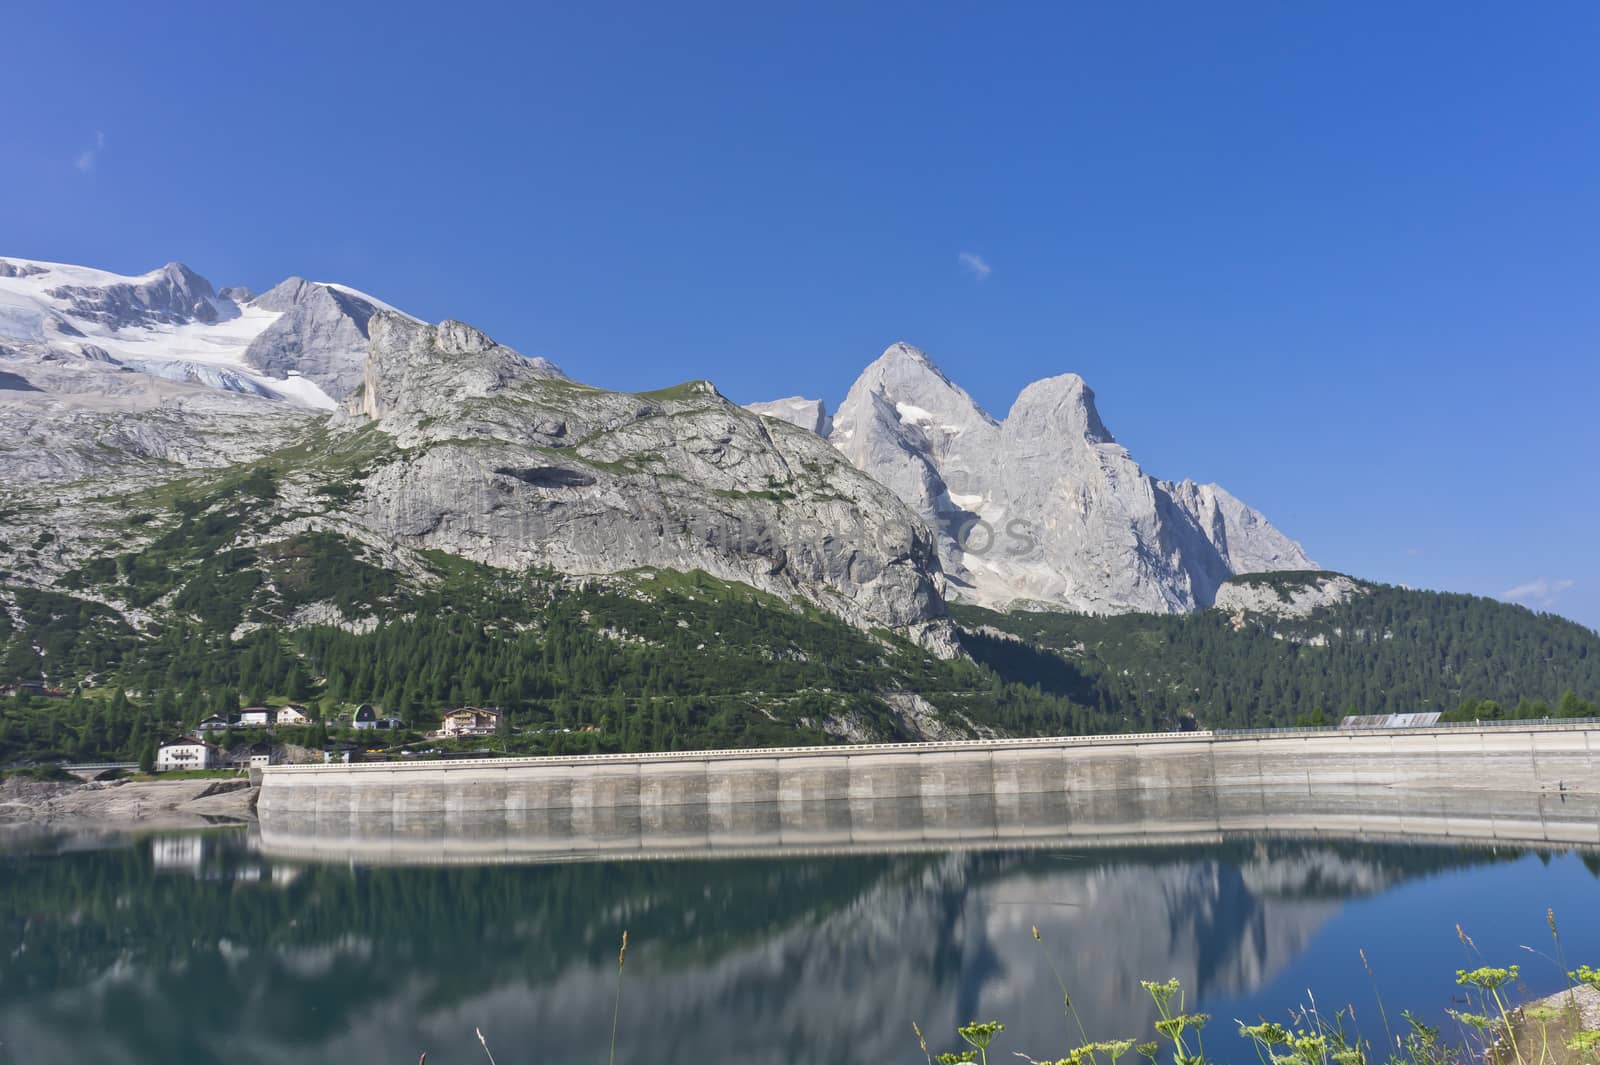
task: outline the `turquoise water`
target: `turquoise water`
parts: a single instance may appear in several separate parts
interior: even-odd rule
[[[912,1021],[950,1050],[955,1025],[975,1018],[1006,1021],[999,1060],[1064,1054],[1068,1035],[1046,951],[1065,977],[1093,1036],[1143,1035],[1150,1018],[1136,981],[1177,976],[1215,1017],[1207,1044],[1216,1060],[1255,1061],[1230,1019],[1282,1015],[1312,992],[1323,1009],[1352,1004],[1367,1035],[1383,1037],[1371,983],[1356,950],[1366,949],[1391,1018],[1407,1007],[1439,1020],[1451,1002],[1454,969],[1479,962],[1456,938],[1459,921],[1487,961],[1523,964],[1530,992],[1560,986],[1551,951],[1545,908],[1556,910],[1570,960],[1600,962],[1600,861],[1589,855],[1450,846],[1257,840],[1114,850],[1047,850],[391,868],[271,859],[243,831],[101,843],[51,839],[0,853],[0,1063],[408,1063],[426,1050],[430,1065],[486,1061],[473,1030],[481,1028],[499,1064],[604,1061],[610,1032],[618,939],[630,930],[616,1057],[628,1063],[921,1062]]]

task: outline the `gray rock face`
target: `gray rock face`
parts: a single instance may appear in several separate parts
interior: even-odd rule
[[[180,324],[190,321],[212,323],[238,309],[218,299],[210,283],[181,263],[171,263],[135,283],[121,283],[103,287],[62,285],[49,290],[49,295],[65,304],[66,312],[78,318],[99,323],[117,329],[158,324]]]
[[[16,264],[0,259],[0,277],[9,278],[36,276],[43,274],[45,269],[32,264]]]
[[[747,410],[779,419],[826,438],[832,432],[832,422],[824,402],[796,396],[769,402],[761,402],[745,405]]]
[[[1061,607],[1097,613],[1128,611],[1178,612],[1210,605],[1219,586],[1236,572],[1315,568],[1298,545],[1273,528],[1263,517],[1217,486],[1162,482],[1146,475],[1106,428],[1095,407],[1093,391],[1074,373],[1039,381],[1025,388],[1002,423],[991,417],[917,349],[897,343],[865,370],[836,414],[830,441],[854,463],[893,490],[934,529],[952,594],[988,605]]]
[[[1278,578],[1271,580],[1254,579],[1248,575],[1235,578],[1223,584],[1218,591],[1213,605],[1217,609],[1233,614],[1260,614],[1280,618],[1303,618],[1322,608],[1336,605],[1367,592],[1368,586],[1347,576],[1334,573],[1308,573],[1302,579]]]
[[[291,277],[250,302],[252,307],[281,313],[279,318],[254,339],[244,351],[245,363],[281,380],[292,371],[310,379],[336,400],[344,398],[360,382],[366,355],[369,321],[378,308],[373,303],[340,289]]]
[[[90,495],[249,460],[288,442],[317,419],[313,412],[281,401],[217,389],[188,381],[135,372],[89,355],[74,359],[55,353],[5,361],[6,375],[25,385],[0,391],[0,489],[14,489],[25,498],[37,498],[40,486],[51,485],[46,497],[68,505],[74,494],[59,487],[78,480]],[[71,520],[71,509],[62,511],[63,520]]]
[[[504,568],[549,567],[571,575],[615,573],[639,568],[696,569],[820,607],[861,626],[898,629],[940,653],[955,654],[954,635],[938,590],[939,571],[932,538],[903,504],[811,433],[749,413],[724,398],[706,381],[643,394],[612,393],[568,381],[546,363],[530,360],[456,321],[433,328],[385,311],[370,319],[371,348],[361,391],[349,399],[333,424],[346,431],[372,422],[397,445],[396,456],[367,475],[350,518],[393,544],[442,550]]]

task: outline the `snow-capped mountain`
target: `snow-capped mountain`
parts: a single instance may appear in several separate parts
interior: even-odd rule
[[[79,266],[17,259],[0,259],[0,354],[12,361],[86,361],[167,379],[330,411],[359,382],[367,344],[367,322],[376,310],[394,310],[378,299],[343,286],[291,278],[258,297],[239,287],[216,291],[209,281],[179,262],[134,277]]]
[[[993,418],[917,349],[897,343],[863,372],[834,418],[820,401],[792,397],[751,408],[806,431],[782,430],[727,403],[704,381],[659,393],[610,393],[569,382],[556,365],[503,348],[458,322],[432,329],[375,298],[342,285],[290,278],[262,294],[213,284],[179,262],[139,276],[23,259],[0,260],[0,486],[28,498],[50,482],[59,513],[37,517],[60,528],[82,524],[86,551],[93,523],[71,507],[111,507],[108,494],[257,459],[366,419],[393,436],[405,461],[363,467],[360,491],[342,485],[340,521],[381,547],[410,542],[499,565],[544,565],[575,573],[604,573],[647,565],[697,569],[819,602],[851,621],[912,631],[949,651],[940,583],[954,597],[1002,607],[1059,606],[1094,612],[1187,610],[1210,605],[1223,581],[1242,572],[1314,567],[1299,546],[1219,486],[1163,482],[1147,476],[1105,428],[1085,382],[1071,374],[1030,384],[1003,421]]]
[[[54,263],[0,259],[0,512],[6,519],[0,557],[12,578],[49,586],[85,564],[149,540],[172,516],[147,509],[148,491],[162,485],[187,495],[252,468],[272,480],[247,536],[257,546],[315,529],[360,545],[398,570],[425,573],[417,552],[441,552],[517,572],[532,567],[583,577],[656,569],[700,571],[820,607],[864,628],[897,630],[943,656],[956,653],[956,637],[941,597],[934,539],[906,506],[813,433],[773,427],[699,381],[644,394],[611,392],[573,382],[550,360],[526,357],[455,320],[432,327],[345,286],[290,279],[261,295],[213,285],[180,263],[135,278]],[[8,545],[37,543],[49,548],[15,560]]]
[[[1093,391],[1072,373],[1036,382],[1024,389],[1003,421],[990,416],[919,349],[897,343],[866,368],[831,421],[817,401],[792,399],[751,409],[822,433],[857,466],[891,489],[926,521],[937,536],[951,597],[1002,607],[1062,607],[1097,613],[1133,611],[1177,612],[1210,606],[1222,582],[1239,573],[1316,568],[1305,552],[1258,513],[1216,485],[1161,481],[1146,475],[1104,425],[1095,407]]]

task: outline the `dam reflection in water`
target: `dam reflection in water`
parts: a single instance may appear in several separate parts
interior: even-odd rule
[[[1594,804],[1526,795],[1476,798],[1430,813],[1357,798],[1323,817],[1283,810],[1290,839],[1169,818],[1146,819],[1139,799],[1105,806],[1101,820],[1051,821],[1051,807],[997,809],[993,803],[679,811],[671,823],[618,810],[514,826],[505,818],[352,820],[335,814],[262,822],[257,836],[168,837],[88,850],[73,842],[0,857],[7,965],[0,972],[0,1061],[392,1063],[479,1061],[473,1029],[481,1026],[500,1063],[605,1060],[620,930],[631,930],[617,1061],[661,1063],[919,1062],[912,1020],[949,1050],[954,1026],[976,1018],[1006,1021],[1001,1053],[1063,1054],[1067,1032],[1045,950],[1061,970],[1093,1035],[1134,1035],[1151,1019],[1136,982],[1177,976],[1217,1018],[1207,1043],[1217,1061],[1255,1060],[1232,1036],[1232,1017],[1278,1016],[1314,986],[1321,1002],[1372,1002],[1356,947],[1373,957],[1391,1013],[1410,1006],[1435,1017],[1450,1001],[1461,920],[1492,961],[1532,963],[1517,945],[1543,942],[1545,906],[1569,916],[1565,945],[1572,959],[1600,960],[1598,861],[1588,849],[1600,824]]]

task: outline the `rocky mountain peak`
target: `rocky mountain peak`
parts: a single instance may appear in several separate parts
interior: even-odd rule
[[[867,366],[852,387],[840,411],[841,416],[855,397],[858,404],[866,394],[881,393],[892,401],[916,408],[930,415],[950,415],[962,423],[975,416],[981,421],[994,422],[960,386],[956,385],[924,351],[904,342],[898,342],[889,346],[880,357]]]
[[[363,485],[361,518],[395,542],[440,549],[503,567],[547,566],[571,574],[598,574],[649,567],[696,570],[816,604],[860,625],[898,628],[943,655],[957,652],[939,591],[939,568],[931,536],[900,501],[815,436],[773,431],[760,419],[728,401],[706,380],[643,393],[618,393],[570,382],[543,361],[530,360],[460,321],[428,325],[382,310],[368,323],[371,338],[362,391],[348,400],[336,424],[372,418],[402,458],[373,474]]]
[[[291,276],[259,295],[252,297],[254,304],[261,309],[276,311],[287,311],[312,295],[315,287],[312,283],[298,276]]]
[[[175,325],[193,321],[212,323],[218,321],[224,312],[209,281],[180,262],[173,262],[138,279],[106,285],[62,285],[48,290],[48,295],[64,304],[63,310],[71,316],[117,329],[165,324]]]
[[[886,348],[875,363],[882,363],[888,366],[913,365],[930,371],[947,380],[943,372],[923,350],[907,342],[897,341]]]
[[[245,363],[281,380],[293,373],[310,380],[335,401],[345,398],[360,383],[367,350],[369,321],[379,309],[377,302],[350,290],[291,276],[249,302],[252,309],[277,312],[279,316],[250,343],[243,356]]]
[[[833,421],[823,401],[796,396],[773,401],[747,404],[746,409],[758,414],[782,420],[825,438],[832,432]]]
[[[934,532],[953,596],[996,606],[1065,607],[1099,613],[1134,610],[1181,611],[1209,605],[1220,584],[1234,573],[1313,568],[1302,549],[1258,513],[1216,486],[1158,481],[1145,473],[1115,439],[1098,414],[1094,392],[1078,374],[1066,373],[1034,382],[1022,390],[1002,423],[989,416],[918,347],[897,342],[865,368],[835,415],[829,439],[849,460],[898,495]],[[752,408],[784,416],[777,408],[806,401],[787,400]]]
[[[432,327],[395,311],[379,310],[368,320],[369,346],[361,391],[347,402],[346,411],[375,419],[435,417],[449,413],[465,400],[490,396],[524,380],[565,376],[548,360],[527,358],[466,323],[450,319]]]
[[[449,355],[474,355],[491,351],[498,346],[490,337],[468,324],[455,320],[445,320],[438,325],[435,339],[437,350]]]
[[[884,435],[925,440],[926,449],[944,454],[960,449],[959,439],[988,437],[998,424],[961,387],[953,382],[923,351],[903,342],[892,345],[863,371],[849,391],[834,418],[830,441],[857,461],[876,446],[870,437]]]
[[[1077,373],[1066,373],[1037,381],[1025,387],[1014,402],[1006,420],[1008,426],[1024,427],[1028,432],[1038,432],[1087,440],[1092,443],[1115,443],[1114,438],[1100,418],[1095,403],[1095,394]]]

